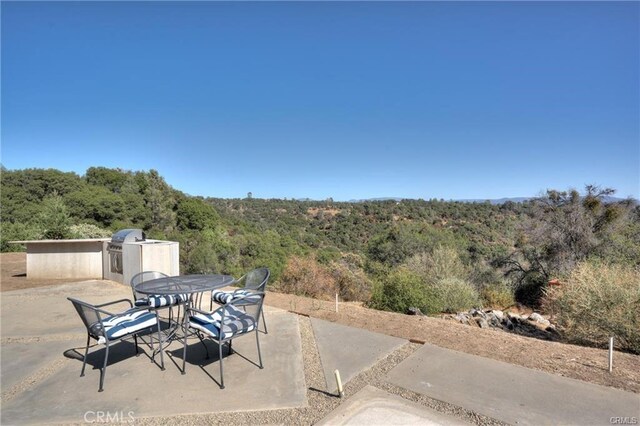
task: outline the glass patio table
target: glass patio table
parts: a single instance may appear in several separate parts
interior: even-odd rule
[[[184,301],[179,304],[183,306],[183,312],[186,313],[187,305],[198,306],[201,302],[203,293],[233,284],[235,280],[232,276],[216,274],[209,274],[205,275],[188,275],[159,278],[142,282],[135,285],[135,291],[142,294],[157,296],[169,296],[186,295],[188,296]],[[183,338],[186,340],[188,336],[188,320],[186,315],[183,315],[183,323],[181,324],[179,320],[169,320],[169,327],[164,332],[164,337],[160,340],[158,349],[153,352],[153,357],[169,345],[173,340],[180,340],[177,335],[177,331],[181,328],[183,329]]]
[[[142,294],[153,295],[170,295],[204,293],[202,292],[210,291],[233,284],[234,278],[228,275],[211,274],[209,275],[188,275],[169,277],[164,277],[146,281],[140,283],[135,286],[135,291]]]

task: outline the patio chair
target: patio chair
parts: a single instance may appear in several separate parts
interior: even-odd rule
[[[178,306],[178,314],[175,322],[179,322],[180,312],[180,306],[186,302],[189,298],[189,294],[167,295],[146,295],[135,292],[135,286],[141,283],[155,279],[168,277],[168,275],[157,271],[144,271],[133,276],[130,283],[134,299],[135,306],[149,308],[147,309],[153,310],[165,308],[169,308],[169,322],[172,322],[172,306]]]
[[[236,296],[230,301],[211,312],[204,311],[191,307],[187,309],[188,327],[196,331],[196,334],[204,346],[208,356],[208,350],[203,338],[208,338],[216,342],[218,346],[220,369],[220,388],[224,389],[223,361],[222,350],[224,344],[228,342],[228,354],[232,353],[232,342],[235,338],[255,332],[259,363],[258,368],[263,369],[259,340],[258,325],[264,299],[264,292],[249,290],[244,294]],[[186,360],[187,342],[185,337],[183,353],[183,368],[182,373],[186,374]]]
[[[151,312],[147,309],[135,307],[129,299],[123,299],[98,305],[94,305],[69,297],[68,299],[74,306],[82,320],[87,330],[87,342],[83,359],[83,364],[80,377],[84,376],[87,359],[89,344],[92,338],[96,340],[98,344],[104,344],[106,348],[100,379],[99,392],[103,392],[103,387],[110,347],[114,343],[133,336],[137,355],[138,353],[138,333],[147,330],[157,325],[158,339],[160,347],[161,367],[164,371],[164,365],[162,353],[162,344],[160,322],[157,312]],[[130,308],[123,312],[115,314],[102,308],[124,302],[128,303]],[[153,338],[150,338],[150,346],[153,351]]]
[[[211,296],[210,310],[213,308],[213,301],[220,305],[224,305],[233,299],[234,297],[245,294],[249,291],[255,291],[264,292],[266,288],[267,283],[270,276],[270,272],[268,268],[259,268],[251,271],[236,281],[236,283],[239,283],[243,286],[233,291],[213,290]],[[263,310],[261,313],[264,329],[264,333],[268,334],[266,323]]]

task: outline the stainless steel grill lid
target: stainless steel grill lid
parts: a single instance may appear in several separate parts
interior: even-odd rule
[[[119,231],[112,235],[111,243],[120,243],[145,241],[146,237],[145,233],[140,229],[124,229]]]

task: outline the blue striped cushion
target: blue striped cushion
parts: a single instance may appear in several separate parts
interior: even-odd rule
[[[189,294],[178,294],[176,295],[156,295],[150,296],[146,298],[136,300],[135,303],[136,306],[148,306],[154,308],[158,308],[162,307],[171,306],[178,304],[184,303],[189,300]]]
[[[227,306],[217,310],[212,314],[205,315],[201,314],[192,315],[189,323],[190,327],[197,329],[217,339],[220,338],[224,339],[254,330],[255,326],[255,320],[250,316],[232,306]],[[221,323],[222,309],[226,309],[225,319],[225,323],[222,329],[222,336],[220,337],[221,332],[220,327]]]
[[[246,290],[240,289],[233,292],[227,292],[219,290],[212,290],[212,298],[214,302],[221,304],[225,304],[229,303],[235,298],[247,295],[252,294],[252,290]],[[245,301],[255,302],[259,301],[259,296],[254,297],[249,297],[242,300]]]
[[[220,290],[213,290],[212,293],[212,298],[214,302],[221,304],[226,304],[230,302],[232,298],[232,292],[228,292]]]
[[[99,322],[92,325],[90,329],[93,334],[99,337],[98,343],[105,343],[105,337],[111,340],[116,339],[135,332],[148,328],[157,324],[156,315],[145,310],[136,310],[132,308],[118,315],[105,317],[101,323],[105,326],[103,331]]]
[[[196,313],[191,315],[191,318],[197,320],[202,323],[209,323],[214,324],[219,328],[222,315],[222,310],[226,308],[225,318],[231,320],[238,317],[246,315],[244,311],[238,309],[231,305],[219,308],[211,314],[206,314]]]

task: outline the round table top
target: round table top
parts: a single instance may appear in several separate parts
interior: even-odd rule
[[[135,286],[135,291],[142,294],[156,294],[160,295],[187,294],[209,291],[230,285],[235,281],[233,277],[226,275],[213,274],[211,275],[187,275],[170,277],[166,277],[145,281],[140,283]]]

